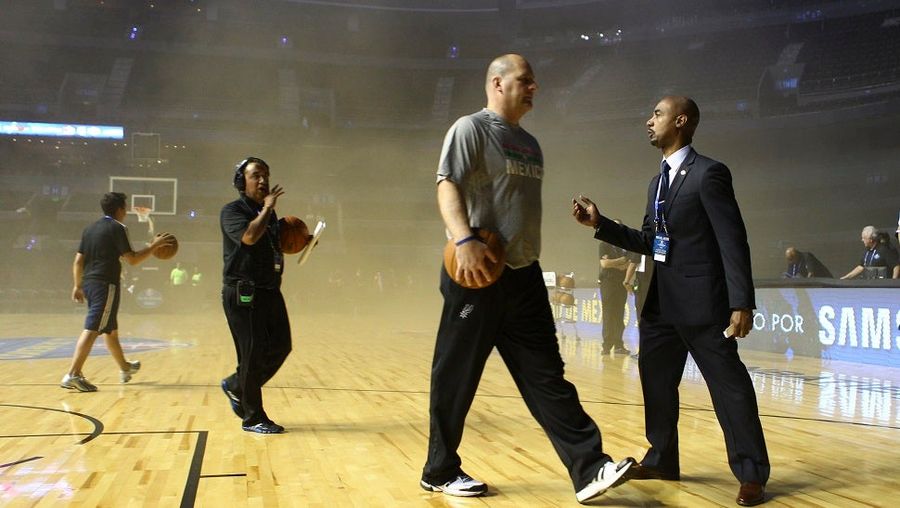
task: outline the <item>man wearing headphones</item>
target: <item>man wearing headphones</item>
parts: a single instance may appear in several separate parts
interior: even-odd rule
[[[276,373],[291,351],[291,333],[286,307],[280,288],[284,264],[278,236],[278,220],[274,210],[278,199],[285,191],[278,185],[270,186],[270,168],[261,158],[249,157],[236,166],[233,183],[241,195],[238,199],[225,205],[219,215],[223,239],[223,307],[235,345],[238,365],[236,371],[221,381],[221,385],[235,414],[242,419],[242,430],[264,434],[283,433],[285,428],[270,420],[263,408],[261,388]]]

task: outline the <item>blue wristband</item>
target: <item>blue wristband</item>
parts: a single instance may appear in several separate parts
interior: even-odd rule
[[[472,234],[472,235],[466,237],[460,240],[455,242],[455,246],[460,246],[464,244],[473,240],[480,240],[480,239],[476,234]]]

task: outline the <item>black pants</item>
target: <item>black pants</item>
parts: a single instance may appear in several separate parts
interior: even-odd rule
[[[736,339],[724,339],[722,332],[727,325],[727,320],[721,324],[705,327],[672,326],[661,319],[657,295],[651,290],[640,320],[640,344],[639,369],[645,407],[646,436],[651,446],[641,463],[673,475],[680,474],[678,438],[679,396],[678,390],[689,351],[707,383],[716,416],[724,434],[728,461],[734,475],[741,482],[767,483],[770,471],[770,466],[753,385],[746,368],[740,359]]]
[[[638,322],[646,301],[649,290],[649,286],[652,276],[650,270],[652,270],[652,266],[648,261],[648,266],[645,272],[636,272],[637,289],[634,293],[636,315],[638,316]]]
[[[619,277],[611,276],[601,278],[600,283],[602,306],[602,348],[605,353],[614,348],[624,348],[623,336],[624,330],[624,311],[627,299],[627,289],[623,286],[624,272],[617,270],[613,272]]]
[[[507,266],[499,281],[485,289],[469,290],[455,284],[442,269],[440,289],[445,299],[433,358],[430,400],[430,434],[427,461],[423,471],[423,480],[433,484],[440,484],[453,479],[460,470],[461,460],[456,452],[462,437],[466,415],[470,408],[487,359],[494,347],[498,350],[531,413],[545,431],[569,473],[576,490],[583,488],[595,477],[601,465],[611,459],[603,453],[600,431],[581,406],[575,387],[564,379],[564,364],[560,355],[551,308],[539,265],[535,263],[527,267],[514,270]]]
[[[256,289],[253,307],[237,306],[236,288],[229,286],[224,286],[222,291],[224,311],[232,334],[237,355],[237,371],[225,378],[227,388],[240,398],[244,413],[243,426],[251,426],[263,422],[270,421],[263,408],[261,389],[264,384],[275,375],[291,351],[291,331],[285,304],[281,292],[277,290]]]

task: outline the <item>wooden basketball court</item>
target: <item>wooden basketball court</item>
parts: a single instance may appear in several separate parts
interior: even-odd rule
[[[70,392],[57,386],[70,358],[33,359],[43,346],[36,344],[5,352],[0,363],[0,505],[14,507],[72,506],[325,507],[352,506],[577,506],[571,484],[551,445],[528,412],[497,354],[490,360],[469,418],[461,449],[466,471],[491,485],[488,497],[465,499],[427,493],[418,486],[427,442],[429,369],[439,308],[428,305],[420,309],[374,317],[330,313],[293,315],[294,351],[278,375],[264,389],[265,406],[271,418],[288,428],[286,434],[265,436],[243,432],[218,384],[235,365],[233,345],[220,309],[174,315],[120,314],[120,331],[128,357],[141,360],[143,368],[129,384],[119,384],[117,367],[109,356],[92,356],[85,366],[86,377],[100,387],[97,393]],[[900,474],[900,372],[896,369],[796,358],[789,362],[779,354],[744,352],[744,360],[753,373],[772,464],[768,506],[895,506]],[[689,364],[681,389],[682,482],[634,481],[603,494],[593,504],[609,506],[733,506],[738,486],[727,465],[722,437],[700,374]],[[602,428],[605,450],[615,458],[640,457],[645,447],[640,389],[635,359],[601,357],[597,340],[561,341],[568,377],[577,386],[585,408]],[[76,338],[83,320],[82,307],[67,314],[1,314],[0,345],[15,337]],[[157,339],[170,346],[129,355],[128,349],[144,340]]]

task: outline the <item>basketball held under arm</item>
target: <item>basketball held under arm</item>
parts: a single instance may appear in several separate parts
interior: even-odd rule
[[[486,256],[496,263],[496,258],[482,241],[472,239],[474,232],[470,226],[466,206],[461,193],[457,184],[447,179],[438,182],[437,195],[438,205],[446,227],[456,245],[457,273],[449,274],[457,280],[464,280],[467,284],[482,286],[492,282],[489,269],[486,262]]]
[[[448,179],[443,179],[437,185],[437,197],[438,205],[441,215],[446,227],[455,242],[471,236],[473,232],[469,224],[467,209],[462,195],[457,184]]]

